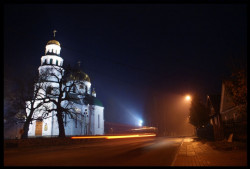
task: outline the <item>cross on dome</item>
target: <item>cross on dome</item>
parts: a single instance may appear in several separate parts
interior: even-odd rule
[[[79,69],[80,67],[81,61],[76,62],[78,63]]]
[[[55,39],[55,33],[58,31],[54,30],[53,30],[54,37]]]

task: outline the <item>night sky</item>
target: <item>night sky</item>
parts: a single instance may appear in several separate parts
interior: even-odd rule
[[[45,46],[49,40],[53,39],[53,30],[57,29],[56,38],[61,44],[61,56],[64,60],[64,64],[76,65],[77,61],[81,61],[81,68],[89,75],[92,86],[96,89],[97,96],[103,103],[105,108],[104,112],[106,121],[130,124],[136,124],[139,118],[143,118],[145,99],[151,91],[182,94],[198,92],[205,96],[210,93],[220,93],[222,79],[230,75],[231,66],[236,58],[242,60],[246,59],[247,29],[246,4],[169,4],[164,4],[4,4],[4,77],[11,81],[16,77],[24,77],[31,72],[37,75],[41,57],[45,54]]]

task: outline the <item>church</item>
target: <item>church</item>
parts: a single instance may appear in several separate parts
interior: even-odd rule
[[[65,85],[72,82],[73,79],[77,79],[78,83],[75,84],[73,89],[69,93],[71,99],[64,103],[66,107],[67,102],[71,102],[72,107],[71,107],[74,112],[72,117],[64,113],[63,120],[65,131],[65,136],[90,135],[104,135],[104,107],[101,101],[96,98],[96,94],[95,90],[91,88],[91,82],[89,76],[85,73],[79,69],[78,73],[73,77],[69,78]],[[42,118],[45,110],[41,108],[34,111],[33,118],[34,119],[29,126],[28,137],[53,137],[59,135],[59,130],[57,118],[56,111],[52,111],[47,118]],[[54,32],[54,39],[49,41],[48,42],[45,48],[45,55],[41,57],[41,64],[38,69],[39,71],[39,76],[41,76],[44,71],[48,70],[59,69],[64,71],[63,66],[63,59],[60,54],[61,52],[61,46],[59,42],[55,38],[55,30]],[[37,82],[41,87],[42,85],[44,89],[39,92],[49,92],[53,91],[53,88],[58,88],[58,84],[56,80],[53,80],[53,77],[48,77],[47,80]],[[51,102],[47,103],[43,103],[48,107],[56,108],[55,107],[54,103]],[[41,103],[41,99],[37,98],[34,98],[35,104]],[[26,108],[27,116],[30,112],[30,109]],[[26,105],[30,105],[30,101],[26,101]],[[81,94],[75,92],[77,89]],[[60,78],[60,75],[57,76]],[[35,87],[38,85],[34,85]]]

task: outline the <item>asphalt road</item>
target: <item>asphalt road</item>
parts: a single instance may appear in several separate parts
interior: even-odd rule
[[[4,153],[4,166],[171,166],[180,145],[183,140],[182,138],[153,137],[152,137],[148,138],[132,138],[120,139],[108,140],[97,142],[91,143],[91,142],[82,144],[61,146],[29,148],[20,148],[5,150]]]

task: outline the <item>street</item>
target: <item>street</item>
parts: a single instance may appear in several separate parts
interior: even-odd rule
[[[183,140],[182,138],[154,137],[150,137],[146,138],[134,138],[118,139],[106,140],[98,142],[90,142],[82,144],[70,145],[63,146],[61,145],[47,147],[29,148],[20,148],[8,149],[4,151],[4,166],[170,166],[174,160],[178,149]]]

